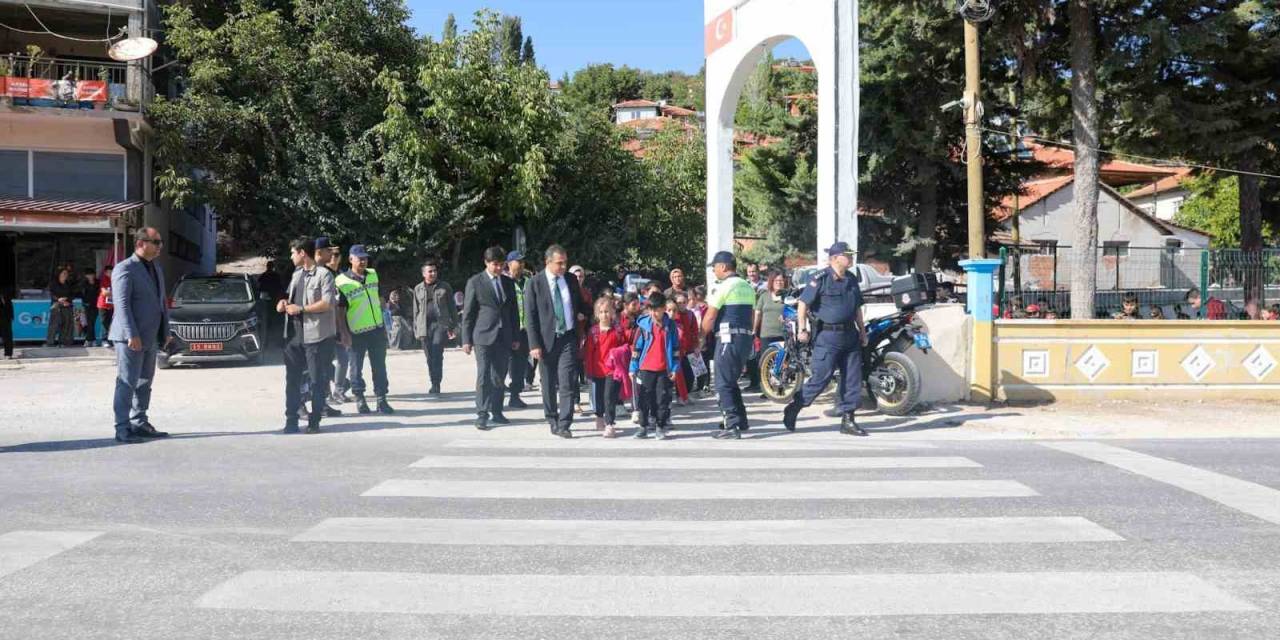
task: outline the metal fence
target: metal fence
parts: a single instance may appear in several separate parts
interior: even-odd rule
[[[1205,310],[1194,308],[1185,301],[1188,290],[1196,288],[1224,302],[1229,317],[1238,317],[1245,312],[1246,298],[1256,298],[1261,308],[1280,301],[1280,249],[1270,249],[1259,252],[1244,252],[1237,249],[1205,249],[1174,247],[1153,247],[1103,246],[1096,251],[1095,312],[1098,318],[1109,318],[1122,311],[1124,298],[1131,295],[1137,299],[1141,318],[1174,318],[1203,316]],[[1000,247],[1001,264],[997,284],[998,313],[1002,316],[1019,316],[1033,305],[1041,313],[1052,310],[1059,317],[1066,317],[1070,309],[1070,285],[1076,261],[1069,246],[1029,247]]]
[[[87,80],[104,80],[109,84],[125,84],[127,80],[127,64],[113,61],[92,61],[45,57],[35,59],[22,55],[4,55],[4,60],[12,64],[10,75],[17,77],[30,77],[51,80],[69,79],[74,81]]]

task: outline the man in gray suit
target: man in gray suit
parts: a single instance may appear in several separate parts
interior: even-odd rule
[[[545,270],[531,277],[524,292],[525,320],[531,355],[538,361],[541,378],[544,413],[554,435],[568,439],[572,438],[571,428],[580,366],[579,347],[581,340],[578,323],[586,317],[586,307],[577,278],[567,271],[567,253],[561,246],[553,245],[545,251]]]
[[[150,423],[147,414],[156,367],[157,352],[171,342],[163,272],[155,260],[159,256],[163,242],[158,230],[147,226],[134,232],[134,254],[114,267],[111,282],[115,312],[108,336],[115,346],[118,370],[114,396],[115,440],[122,443],[137,443],[145,439],[167,437],[168,433],[158,431]]]
[[[519,320],[514,282],[501,272],[505,263],[506,253],[501,247],[490,247],[484,254],[485,269],[468,280],[465,291],[462,318],[462,345],[465,354],[475,353],[477,372],[476,391],[477,429],[488,430],[494,425],[505,425],[510,423],[503,413],[505,381],[512,352],[519,351],[522,340],[519,330]]]

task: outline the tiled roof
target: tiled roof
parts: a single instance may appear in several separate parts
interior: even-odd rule
[[[678,117],[683,118],[696,116],[698,112],[692,110],[672,105],[660,106],[660,111],[663,116],[672,117]]]
[[[1166,193],[1181,188],[1182,183],[1186,180],[1191,177],[1192,169],[1188,167],[1176,168],[1176,173],[1172,176],[1162,179],[1150,185],[1145,186],[1127,194],[1128,198],[1133,199],[1151,196],[1157,193]]]
[[[1160,167],[1119,160],[1112,160],[1102,164],[1099,168],[1099,177],[1101,181],[1114,187],[1155,180],[1174,175],[1178,169],[1170,167]],[[1075,153],[1071,149],[1045,145],[1026,139],[1023,144],[1031,151],[1035,161],[1045,165],[1054,173],[1074,172]]]
[[[1018,195],[1016,204],[1020,210],[1024,210],[1072,183],[1075,178],[1071,175],[1066,175],[1035,180],[1022,184],[1023,192]],[[1004,221],[1013,215],[1015,196],[1006,196],[992,214],[997,221]]]
[[[660,106],[658,103],[641,99],[636,100],[629,100],[612,105],[614,109],[625,108],[656,108]]]

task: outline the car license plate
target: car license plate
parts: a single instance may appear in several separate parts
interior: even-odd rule
[[[223,350],[223,343],[192,343],[191,348],[193,352],[219,352]]]
[[[921,332],[914,335],[914,341],[917,347],[923,350],[931,349],[931,342],[929,336],[925,333]]]

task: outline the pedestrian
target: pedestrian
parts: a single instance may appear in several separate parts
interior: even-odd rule
[[[689,292],[686,287],[685,280],[685,275],[682,269],[677,268],[670,270],[669,277],[671,286],[663,292],[666,299],[669,301],[674,298],[677,293],[687,295]]]
[[[426,261],[421,270],[423,281],[415,287],[413,298],[414,334],[420,342],[426,359],[430,382],[429,395],[438,396],[441,392],[440,386],[443,376],[443,356],[446,346],[457,337],[459,322],[458,312],[453,302],[454,293],[451,286],[440,278],[439,263],[433,259]]]
[[[630,364],[632,356],[631,344],[627,343],[613,348],[606,356],[606,398],[616,398],[617,402],[629,401],[634,403],[634,397]],[[607,424],[603,436],[607,438],[615,438],[618,434],[616,427],[616,403],[614,409],[615,419],[613,424]],[[638,425],[638,414],[635,421]]]
[[[723,429],[714,437],[736,439],[750,427],[738,382],[752,348],[752,324],[756,291],[750,283],[737,275],[737,260],[731,252],[722,251],[714,255],[711,264],[716,281],[711,290],[701,330],[706,340],[713,334],[717,339],[714,361],[715,388],[723,418]]]
[[[97,332],[98,308],[96,303],[99,292],[99,283],[97,275],[93,268],[83,269],[82,277],[79,287],[80,291],[78,296],[82,302],[84,321],[84,344],[85,348],[98,346]]]
[[[160,254],[163,242],[158,230],[145,226],[134,233],[134,254],[116,265],[112,273],[113,300],[117,309],[109,336],[116,348],[117,372],[113,404],[115,420],[115,441],[123,443],[137,443],[145,439],[168,437],[168,433],[157,430],[149,421],[148,413],[155,374],[158,349],[167,347],[171,341],[163,271],[154,261]]]
[[[582,401],[582,391],[588,384],[584,366],[578,366],[578,384],[574,399],[578,414],[584,417],[593,416],[595,411],[594,396],[588,388],[588,404],[584,405]],[[594,308],[594,298],[586,283],[586,273],[584,267],[575,265],[569,269],[569,273],[577,279],[582,303],[582,310],[589,310]],[[584,337],[591,322],[584,318],[578,324],[579,335]],[[579,358],[583,351],[579,348]]]
[[[1273,321],[1280,320],[1280,304],[1274,304],[1262,310],[1262,319],[1264,320]]]
[[[853,252],[847,243],[840,241],[828,249],[829,267],[820,272],[801,293],[797,308],[798,326],[797,340],[808,343],[813,338],[812,372],[784,410],[784,426],[789,431],[794,431],[797,417],[801,410],[811,404],[826,388],[837,371],[840,375],[836,408],[843,417],[840,432],[847,435],[866,436],[867,432],[856,424],[854,413],[859,406],[862,383],[862,351],[868,342],[863,313],[863,299],[856,274],[849,273],[853,260]],[[818,323],[815,334],[810,333],[809,313],[812,309]]]
[[[765,346],[785,340],[786,332],[783,314],[786,304],[787,278],[782,271],[771,271],[765,275],[766,290],[757,297],[753,317],[753,329],[757,344],[754,351],[756,355],[750,367],[749,374],[759,388],[761,381],[759,354]]]
[[[596,301],[593,316],[596,322],[589,330],[584,341],[584,368],[591,383],[591,390],[593,395],[597,430],[613,431],[616,423],[616,407],[619,400],[620,386],[612,377],[608,360],[613,350],[620,346],[627,346],[626,335],[620,325],[611,300],[602,297]],[[606,437],[611,437],[607,432]]]
[[[339,305],[345,313],[346,324],[351,333],[350,379],[358,414],[373,413],[366,400],[366,385],[363,373],[364,363],[367,356],[372,372],[373,388],[376,399],[376,410],[382,414],[393,414],[394,410],[387,401],[388,381],[386,366],[386,353],[389,345],[380,293],[378,272],[369,267],[370,256],[363,245],[355,244],[349,250],[350,269],[337,276],[335,283],[339,293]]]
[[[713,359],[714,351],[714,337],[700,339],[702,361],[705,372],[697,377],[693,386],[695,391],[700,393],[704,397],[708,397],[712,394],[711,389],[711,378],[710,365]],[[708,308],[706,301],[706,286],[700,285],[693,287],[688,308],[693,312],[699,328],[699,335],[702,336],[701,328]]]
[[[648,313],[638,320],[630,371],[635,377],[636,403],[640,412],[639,428],[634,437],[641,439],[648,438],[651,430],[657,432],[659,438],[664,440],[669,438],[672,389],[679,372],[678,356],[679,348],[678,329],[675,322],[668,316],[666,300],[662,293],[656,292],[650,296],[647,302]]]
[[[578,321],[586,319],[583,311],[586,307],[577,278],[567,271],[567,252],[560,245],[552,245],[545,251],[545,270],[528,281],[524,295],[528,338],[531,354],[539,363],[544,414],[551,427],[552,434],[567,439],[573,437],[571,431],[580,365],[578,354],[580,340]]]
[[[104,335],[103,346],[110,348],[112,344],[109,336],[114,314],[114,308],[111,295],[111,278],[114,265],[105,265],[98,279],[98,293],[95,298],[95,305],[101,318]]]
[[[412,321],[413,307],[409,297],[400,289],[393,289],[388,296],[387,305],[387,314],[390,320],[388,331],[389,348],[399,350],[410,350],[419,348],[414,334]]]
[[[59,268],[56,276],[49,286],[50,302],[49,319],[47,329],[46,347],[71,347],[74,336],[74,311],[73,300],[79,294],[78,285],[71,277],[72,271],[70,267],[64,266]]]
[[[523,340],[519,349],[513,352],[510,366],[508,391],[509,395],[508,407],[512,409],[524,409],[528,406],[520,397],[533,373],[533,367],[530,361],[528,340]],[[515,285],[517,310],[519,319],[519,332],[523,335],[527,330],[524,302],[524,293],[530,277],[525,273],[523,252],[511,250],[506,257],[507,273]]]
[[[674,321],[678,329],[678,341],[679,347],[678,360],[680,375],[676,382],[677,395],[682,406],[689,404],[689,396],[695,381],[693,374],[693,367],[689,360],[691,354],[701,353],[701,337],[700,326],[696,317],[687,307],[688,298],[684,292],[677,291],[673,297],[667,299],[669,310],[668,314]]]
[[[1121,311],[1113,315],[1113,319],[1121,319],[1134,320],[1141,319],[1139,311],[1139,302],[1136,293],[1129,292],[1124,295],[1122,302],[1122,307]]]
[[[485,269],[468,280],[465,290],[462,317],[462,347],[465,354],[475,354],[477,375],[476,390],[477,430],[490,430],[492,426],[510,424],[503,411],[506,378],[512,354],[520,349],[524,338],[518,331],[519,323],[514,282],[502,273],[507,253],[501,247],[495,246],[486,250],[483,256]]]
[[[6,360],[13,360],[14,344],[12,325],[14,318],[14,298],[12,289],[6,291],[6,287],[0,286],[0,342],[3,342],[3,353]]]
[[[316,262],[316,241],[310,238],[299,238],[290,243],[291,257],[295,269],[283,299],[277,301],[276,311],[285,315],[284,332],[285,347],[283,351],[286,374],[284,433],[298,433],[304,378],[308,376],[312,410],[307,415],[306,433],[317,433],[325,411],[326,381],[338,334],[337,317],[334,312],[338,305],[338,293],[332,271]]]
[[[333,350],[333,359],[325,368],[327,381],[319,381],[320,385],[333,392],[327,394],[324,412],[327,417],[337,417],[342,415],[341,411],[331,405],[342,404],[350,400],[346,393],[351,390],[350,372],[352,336],[346,320],[346,313],[341,307],[341,298],[339,294],[339,303],[334,305],[332,311],[337,329],[337,334]],[[336,286],[337,275],[342,273],[342,248],[325,235],[315,238],[315,261],[330,272],[334,277]]]
[[[263,273],[257,279],[259,292],[265,295],[268,300],[276,301],[285,297],[285,286],[277,267],[276,261],[268,259]],[[281,316],[277,314],[270,314],[266,320],[267,324],[264,330],[264,349],[270,346],[281,334]]]
[[[1194,311],[1191,317],[1196,319],[1200,315],[1202,304],[1204,308],[1204,318],[1211,320],[1223,320],[1228,319],[1228,315],[1226,304],[1218,298],[1210,297],[1207,302],[1202,302],[1202,292],[1197,288],[1194,287],[1189,289],[1185,297],[1185,301],[1191,306]]]
[[[759,267],[758,264],[751,263],[746,265],[746,274],[747,282],[752,286],[754,290],[758,292],[762,291],[766,288],[767,284]]]

